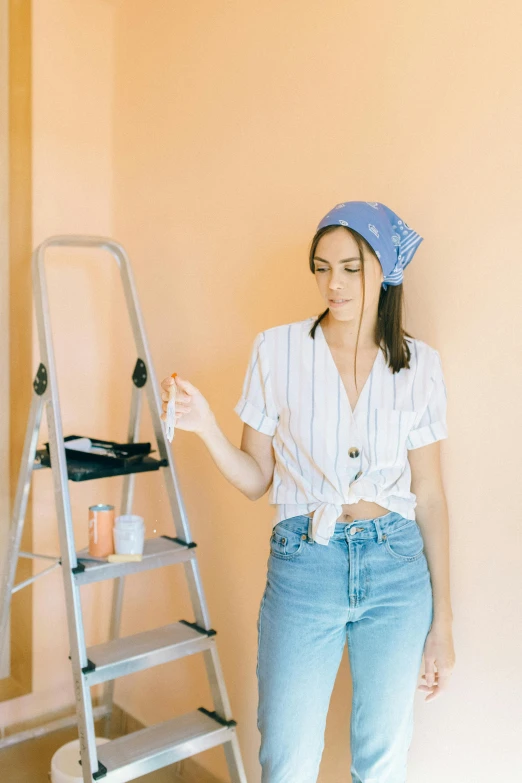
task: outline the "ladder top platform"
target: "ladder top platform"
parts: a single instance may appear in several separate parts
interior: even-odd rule
[[[147,456],[142,458],[139,462],[133,463],[125,467],[119,466],[103,466],[89,461],[83,462],[77,459],[67,461],[68,479],[76,482],[122,475],[146,472],[158,470],[159,468],[168,466],[168,460],[158,460]],[[38,449],[36,453],[33,470],[37,470],[51,467],[48,460],[48,455],[46,449]]]

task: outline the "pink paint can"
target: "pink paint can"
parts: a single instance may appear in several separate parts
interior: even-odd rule
[[[106,557],[114,552],[113,530],[115,517],[114,505],[97,504],[93,506],[89,507],[89,554],[94,557]]]

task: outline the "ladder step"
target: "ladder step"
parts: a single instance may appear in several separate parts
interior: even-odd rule
[[[78,568],[73,570],[74,579],[78,585],[86,584],[111,579],[158,568],[180,562],[184,562],[196,558],[194,541],[188,545],[167,537],[161,536],[145,540],[144,545],[142,560],[138,562],[112,563],[104,560],[89,559],[88,547],[77,552]]]
[[[212,629],[208,632],[200,632],[181,621],[158,628],[87,648],[88,661],[96,668],[87,670],[84,675],[88,686],[107,681],[193,654],[208,649],[214,642],[215,633]]]
[[[156,725],[142,729],[98,746],[98,760],[107,770],[107,774],[99,779],[106,783],[125,783],[138,777],[172,764],[208,749],[231,740],[236,727],[223,725],[203,712],[198,710]]]

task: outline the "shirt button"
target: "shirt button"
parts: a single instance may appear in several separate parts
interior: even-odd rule
[[[356,475],[355,474],[354,481],[361,477],[362,473],[362,471],[359,471]]]
[[[351,447],[348,452],[350,457],[352,458],[356,458],[358,457],[360,453],[358,448],[356,447]]]

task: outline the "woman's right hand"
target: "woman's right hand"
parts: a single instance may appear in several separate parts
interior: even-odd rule
[[[176,394],[175,399],[176,411],[175,428],[198,433],[202,432],[214,421],[214,416],[207,401],[200,391],[188,381],[177,375],[176,378],[168,377],[161,382],[163,405],[161,419],[166,421],[166,413],[172,385],[176,384]]]

